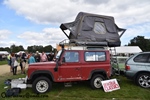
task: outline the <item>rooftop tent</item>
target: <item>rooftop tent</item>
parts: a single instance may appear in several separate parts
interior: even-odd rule
[[[126,29],[119,28],[115,23],[114,20],[114,18],[110,16],[106,16],[93,14],[88,13],[80,12],[77,16],[75,20],[75,21],[68,23],[62,23],[60,26],[61,29],[68,38],[69,39],[71,43],[75,43],[79,45],[88,45],[105,46],[114,47],[122,45],[121,44],[120,37],[122,36]],[[65,30],[69,30],[70,32],[68,35],[65,31]],[[120,31],[122,33],[119,35]]]

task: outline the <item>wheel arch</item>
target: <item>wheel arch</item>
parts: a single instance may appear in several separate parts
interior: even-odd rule
[[[150,71],[141,71],[137,72],[134,76],[134,81],[135,83],[138,76],[139,75],[143,73],[145,73],[150,74]]]
[[[29,80],[28,78],[28,83],[33,83],[34,80],[38,77],[42,76],[46,77],[52,81],[54,81],[54,79],[53,75],[50,71],[44,70],[38,70],[40,71],[35,71],[31,74]]]
[[[96,69],[92,71],[91,72],[88,78],[89,81],[94,75],[100,74],[101,75],[106,79],[108,78],[105,70],[101,69]]]

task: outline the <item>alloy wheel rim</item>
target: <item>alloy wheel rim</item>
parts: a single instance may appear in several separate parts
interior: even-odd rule
[[[141,86],[145,88],[149,88],[150,86],[150,77],[146,75],[142,75],[139,79],[139,83]]]

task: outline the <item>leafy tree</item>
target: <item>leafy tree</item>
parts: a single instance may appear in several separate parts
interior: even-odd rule
[[[1,46],[0,51],[5,51],[4,48],[3,49]]]
[[[27,49],[28,52],[34,52],[32,48],[32,46],[28,46]]]
[[[21,46],[17,46],[14,44],[10,46],[10,52],[11,52],[15,53],[20,51],[24,51],[24,50],[23,46],[19,45]]]
[[[8,47],[2,48],[4,47],[0,47],[0,51],[5,51],[10,52],[10,48]]]
[[[33,46],[28,46],[27,49],[28,52],[32,52],[35,53],[37,51],[42,52],[43,50],[43,46],[39,46],[35,45]]]
[[[11,52],[15,52],[15,46],[16,48],[15,44],[11,45],[10,48]]]
[[[52,52],[52,47],[53,46],[50,45],[46,46],[42,49],[44,49],[44,52]]]
[[[8,47],[4,48],[6,50],[4,51],[10,52],[10,48]]]
[[[25,50],[23,46],[21,44],[19,47],[19,51],[24,51]]]
[[[43,50],[43,46],[39,45],[41,46],[38,46],[37,50],[40,52],[44,51]]]
[[[131,39],[129,44],[127,45],[130,46],[139,46],[142,50],[143,51],[150,51],[150,39],[145,39],[144,36],[136,36],[138,37],[133,37],[135,38]]]
[[[28,46],[27,49],[28,52],[32,52],[35,53],[36,51],[43,52],[43,51],[46,52],[54,52],[57,50],[50,45],[48,45],[44,47],[40,45],[38,46],[39,45],[34,45],[32,46]],[[18,46],[17,46],[14,44],[10,46],[10,47],[11,48],[7,47],[6,48],[0,47],[0,51],[6,51],[15,53],[21,51],[25,51],[24,47],[22,45]]]

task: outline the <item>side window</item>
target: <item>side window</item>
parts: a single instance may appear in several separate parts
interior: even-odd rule
[[[136,62],[147,62],[148,60],[148,56],[150,55],[146,54],[141,54],[137,56],[134,58],[135,63]]]
[[[106,59],[106,57],[105,52],[85,52],[85,61],[105,61]]]
[[[65,62],[78,62],[79,60],[79,53],[77,52],[65,52],[64,58],[65,56]]]

